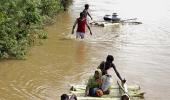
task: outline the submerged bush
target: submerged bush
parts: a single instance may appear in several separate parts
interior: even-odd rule
[[[38,39],[46,39],[47,37],[47,33],[42,31],[42,25],[44,21],[45,20],[46,20],[44,16],[49,17],[47,18],[52,18],[53,15],[60,9],[60,5],[59,0],[0,0],[0,58],[9,58],[14,57],[19,59],[23,59],[26,54],[27,50],[29,46],[34,45],[35,40]]]

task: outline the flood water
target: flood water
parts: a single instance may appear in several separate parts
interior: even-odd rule
[[[145,93],[146,91],[145,100],[166,100],[170,95],[170,22],[170,0],[74,0],[73,4],[70,8],[68,12],[61,12],[56,18],[56,22],[54,25],[48,26],[44,29],[49,33],[47,40],[43,41],[43,45],[32,47],[29,53],[26,60],[6,60],[0,61],[0,100],[59,100],[60,95],[64,93],[68,93],[69,88],[69,84],[85,84],[89,76],[93,74],[94,70],[99,64],[99,63],[104,60],[109,53],[115,57],[114,62],[121,76],[127,80],[128,84],[139,84]],[[120,18],[124,19],[135,18],[143,23],[138,25],[124,25],[104,27],[96,27],[94,26],[91,28],[94,35],[90,36],[88,30],[84,40],[76,40],[75,35],[71,35],[71,29],[75,19],[83,9],[83,5],[87,3],[91,6],[89,10],[94,20],[102,20],[102,17],[106,14],[112,14],[113,12],[117,12]],[[118,80],[116,76],[114,80]]]

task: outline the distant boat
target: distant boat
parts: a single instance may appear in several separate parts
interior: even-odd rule
[[[106,15],[102,18],[106,21],[115,22],[115,23],[120,22],[120,18],[116,17],[118,16],[117,13],[113,13],[112,15]]]
[[[116,26],[122,24],[131,24],[135,25],[142,24],[142,22],[135,21],[138,19],[136,18],[126,19],[122,20],[122,19],[118,17],[117,13],[113,13],[112,15],[106,15],[103,17],[104,21],[94,21],[88,22],[92,25],[95,25],[104,27],[107,26]]]

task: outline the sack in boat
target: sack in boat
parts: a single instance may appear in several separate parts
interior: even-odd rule
[[[112,80],[111,79],[111,75],[105,74],[107,75],[103,75],[102,78],[102,84],[101,88],[104,92],[105,93],[106,91],[106,94],[110,94],[109,93],[111,86]]]

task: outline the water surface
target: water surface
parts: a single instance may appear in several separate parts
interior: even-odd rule
[[[0,62],[0,100],[59,100],[60,95],[63,93],[68,93],[69,84],[84,84],[90,75],[93,74],[94,70],[99,64],[100,62],[104,60],[108,54],[112,54],[115,58],[115,63],[121,76],[126,78],[129,84],[138,84],[141,86],[142,90],[146,92],[145,99],[148,100],[164,100],[170,93],[170,75],[169,77],[170,69],[170,22],[170,1],[166,0],[102,0],[74,0],[73,4],[70,8],[68,12],[62,12],[57,16],[55,25],[48,26],[44,29],[49,33],[48,39],[43,42],[43,45],[33,47],[29,53],[26,60],[4,60]],[[71,35],[71,28],[75,20],[87,2],[90,6],[89,10],[94,20],[102,20],[102,17],[106,14],[111,14],[116,11],[122,19],[136,18],[144,24],[138,25],[124,25],[101,28],[103,27],[92,27],[93,36],[90,36],[88,30],[84,40],[76,40],[74,35]],[[117,80],[116,75],[114,80]]]

